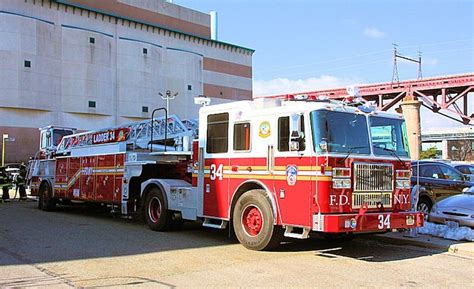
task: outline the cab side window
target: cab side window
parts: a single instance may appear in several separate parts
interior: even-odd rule
[[[291,136],[290,127],[290,116],[282,117],[278,118],[278,151],[283,152],[290,151],[290,136],[292,141],[297,140],[299,146],[298,151],[305,151],[305,138],[304,131],[305,133],[304,122],[304,115],[299,116],[299,121],[301,124],[301,131],[303,132],[303,136]]]
[[[290,137],[289,124],[289,118],[287,115],[286,117],[282,117],[278,118],[278,151],[283,152],[285,152],[289,151],[289,141]]]
[[[47,141],[47,132],[42,132],[41,135],[40,140],[41,140],[40,144],[40,148],[43,149],[44,149],[48,146]]]
[[[207,136],[206,153],[224,153],[228,152],[228,143],[229,113],[222,113],[216,114],[208,115],[207,120]]]
[[[234,151],[250,151],[251,136],[250,129],[250,123],[246,122],[247,123],[238,123],[234,124],[234,134],[233,147]]]

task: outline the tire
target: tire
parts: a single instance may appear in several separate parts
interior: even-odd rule
[[[144,215],[147,223],[150,229],[154,231],[165,231],[169,229],[172,223],[172,215],[168,208],[163,194],[161,190],[156,187],[152,187],[148,192],[146,196],[145,204],[144,209]]]
[[[55,210],[56,206],[56,200],[52,197],[52,193],[51,186],[47,183],[43,183],[40,187],[38,196],[39,194],[38,208],[44,211],[51,211]]]
[[[278,247],[283,236],[282,229],[273,225],[274,217],[272,208],[269,200],[264,190],[255,189],[247,192],[240,196],[233,209],[232,222],[235,234],[240,243],[245,247],[252,250],[269,250]]]
[[[428,216],[430,212],[432,207],[432,203],[430,199],[428,197],[424,196],[421,196],[419,200],[417,206],[417,211],[423,212],[425,221],[429,220],[428,219]]]

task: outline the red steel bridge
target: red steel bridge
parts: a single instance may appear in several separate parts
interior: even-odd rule
[[[358,86],[360,95],[366,100],[375,102],[379,109],[386,111],[402,101],[418,100],[422,101],[422,105],[432,111],[467,125],[474,125],[474,109],[473,102],[474,95],[469,93],[474,93],[474,73],[468,73],[469,74],[451,75],[427,78],[423,79],[402,81],[394,83],[382,83],[362,85]],[[291,99],[298,95],[307,95],[308,99],[315,99],[319,96],[326,96],[332,99],[342,99],[347,96],[346,88],[336,88],[308,92],[268,96],[264,97]],[[468,99],[471,98],[471,106]]]

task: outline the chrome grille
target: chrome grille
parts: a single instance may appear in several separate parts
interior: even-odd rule
[[[382,164],[360,163],[354,163],[354,192],[393,192],[393,164]]]
[[[357,209],[357,208],[361,208],[364,203],[367,204],[368,209],[369,208],[378,208],[379,203],[380,204],[385,208],[390,208],[392,205],[392,193],[390,192],[378,192],[374,193],[353,193],[352,196],[352,208]]]

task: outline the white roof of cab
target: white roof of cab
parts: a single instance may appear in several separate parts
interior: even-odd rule
[[[330,101],[332,102],[320,101],[286,101],[279,99],[262,98],[251,101],[240,101],[214,105],[205,106],[200,109],[200,113],[205,113],[205,114],[226,112],[233,111],[241,111],[247,113],[258,112],[258,114],[264,114],[309,112],[315,110],[329,110],[347,112],[352,113],[369,114],[362,111],[357,107],[347,105],[340,102]],[[392,113],[384,111],[375,110],[373,115],[390,118],[403,119],[403,115],[396,113]]]

